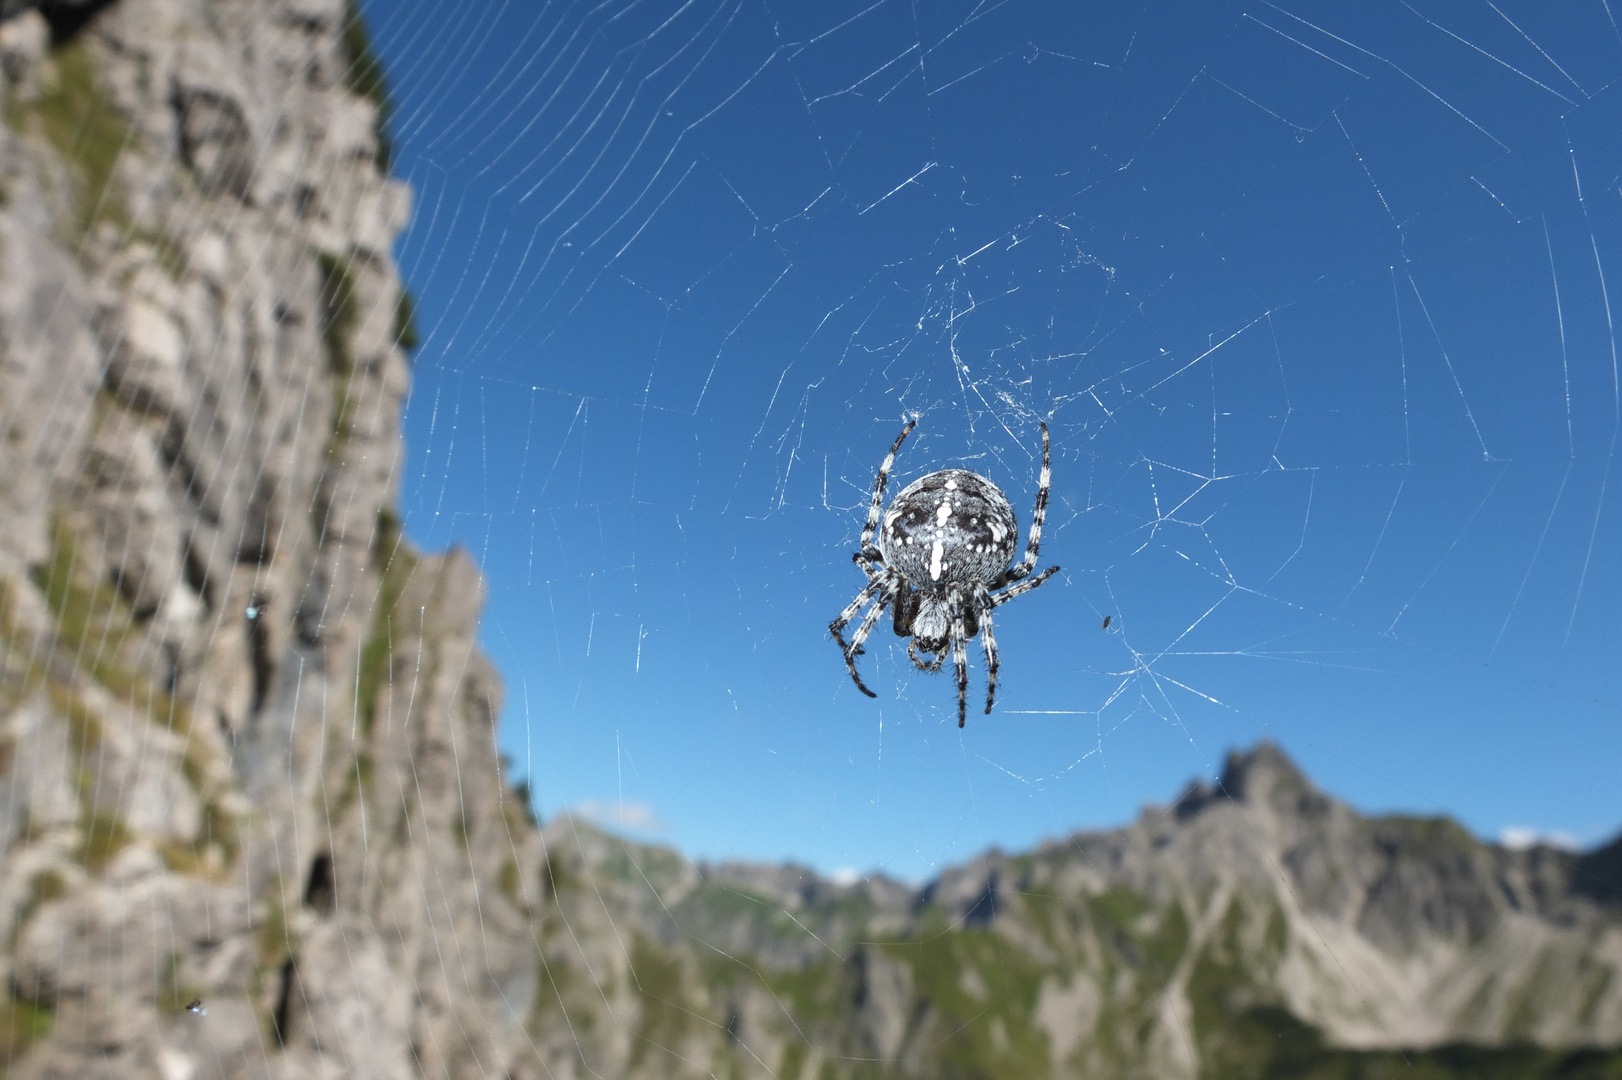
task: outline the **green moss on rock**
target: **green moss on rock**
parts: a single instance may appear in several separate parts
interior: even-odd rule
[[[81,822],[81,841],[75,853],[76,859],[91,873],[98,873],[106,867],[118,853],[132,842],[133,837],[127,826],[118,815],[104,809],[92,806],[88,810]]]
[[[38,99],[32,102],[7,101],[6,120],[17,131],[42,135],[72,171],[74,219],[71,240],[74,245],[99,222],[108,220],[127,230],[130,216],[116,177],[116,165],[134,131],[98,83],[90,42],[78,36],[53,50],[42,78]]]
[[[53,523],[48,561],[33,570],[34,582],[44,595],[55,622],[54,658],[59,667],[66,666],[86,673],[125,704],[163,726],[185,733],[190,731],[190,711],[143,673],[136,671],[124,660],[128,644],[139,634],[134,614],[119,590],[108,582],[96,582],[78,558],[78,540],[73,530],[60,519]]]
[[[374,568],[381,571],[381,582],[369,632],[362,650],[357,680],[356,705],[357,722],[363,734],[370,732],[388,676],[395,634],[398,628],[398,605],[407,583],[418,565],[418,558],[405,542],[401,522],[389,509],[379,511],[372,558]]]
[[[412,292],[402,284],[400,288],[396,304],[393,331],[393,337],[398,346],[409,355],[417,349],[420,343],[420,336],[417,322],[416,307]]]
[[[28,1047],[49,1035],[54,1021],[54,1013],[44,1005],[6,995],[0,998],[0,1066],[8,1071]]]
[[[347,63],[344,73],[344,84],[352,92],[371,101],[377,108],[375,133],[377,142],[376,164],[380,171],[387,173],[392,165],[392,139],[388,130],[393,108],[385,70],[374,48],[368,25],[357,0],[346,0],[342,37],[342,44]]]
[[[370,754],[362,752],[355,756],[351,767],[345,771],[343,785],[331,806],[329,813],[330,818],[335,821],[340,819],[358,801],[364,798],[372,779],[373,765]]]

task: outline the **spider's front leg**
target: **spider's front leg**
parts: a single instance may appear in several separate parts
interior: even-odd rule
[[[863,651],[863,645],[894,596],[895,586],[890,578],[880,572],[875,575],[857,596],[830,624],[829,630],[841,648],[849,672],[857,688],[868,697],[878,696],[861,681],[854,661]],[[849,643],[843,638],[842,629],[871,601],[872,606],[863,618]]]
[[[987,609],[988,618],[990,610],[1038,587],[1060,570],[1060,566],[1053,566],[1046,569],[1039,574],[1021,581],[990,597],[990,605]]]
[[[1025,578],[1034,570],[1039,557],[1039,550],[1049,496],[1051,477],[1051,455],[1050,438],[1047,426],[1043,421],[1041,428],[1043,450],[1038,490],[1035,501],[1025,557],[1017,564],[1005,571],[992,587],[997,588]]]
[[[894,443],[883,461],[877,474],[871,497],[869,512],[861,536],[861,544],[862,554],[878,551],[873,541],[877,534],[887,480],[901,445],[917,423],[915,419],[908,422]]]

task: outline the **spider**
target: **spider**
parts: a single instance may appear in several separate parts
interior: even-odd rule
[[[939,673],[950,648],[956,677],[960,729],[966,724],[967,641],[981,633],[988,679],[985,713],[991,713],[995,697],[999,661],[990,614],[998,606],[1036,588],[1060,569],[1055,565],[1034,576],[1050,487],[1050,444],[1046,423],[1042,424],[1042,465],[1025,555],[1020,563],[1009,565],[1017,548],[1017,522],[1009,499],[989,480],[968,470],[950,469],[930,473],[903,488],[880,517],[886,483],[900,447],[917,422],[906,424],[879,469],[855,561],[869,578],[866,585],[829,625],[857,688],[870,697],[877,696],[860,680],[855,661],[886,607],[891,607],[895,634],[910,638],[907,651],[917,669]],[[848,644],[842,632],[866,606],[867,610]]]

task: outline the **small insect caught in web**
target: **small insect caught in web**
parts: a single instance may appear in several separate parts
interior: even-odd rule
[[[245,609],[244,613],[247,619],[251,621],[258,619],[266,610],[270,604],[269,600],[259,598],[255,598]]]
[[[1101,624],[1101,630],[1107,631],[1111,625],[1112,617],[1111,615],[1106,615]]]
[[[200,999],[194,999],[185,1007],[188,1012],[200,1017],[207,1017],[207,1010]]]

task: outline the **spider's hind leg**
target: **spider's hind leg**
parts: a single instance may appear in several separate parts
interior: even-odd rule
[[[965,627],[961,599],[954,606],[954,613],[950,633],[951,650],[957,689],[959,722],[960,729],[964,727],[966,722],[966,700],[968,680],[967,652]]]
[[[980,613],[979,629],[981,634],[987,673],[987,691],[985,714],[991,714],[995,699],[1000,661],[994,637],[991,613],[994,606],[988,591],[982,585],[976,592],[973,602],[974,609],[978,609]]]

